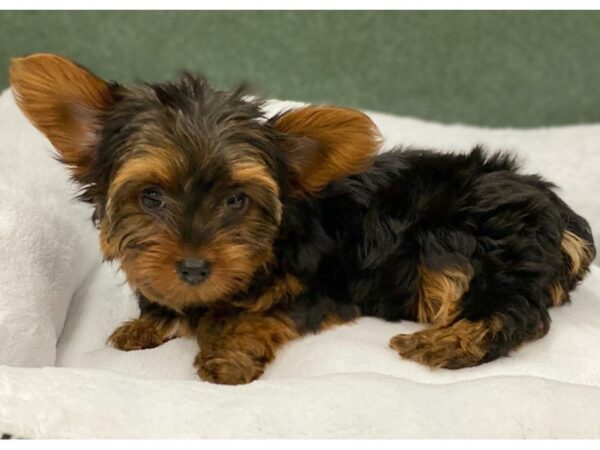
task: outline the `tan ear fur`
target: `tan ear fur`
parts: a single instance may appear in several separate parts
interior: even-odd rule
[[[274,119],[274,125],[278,130],[301,138],[298,145],[291,144],[286,149],[292,168],[298,175],[298,182],[303,190],[309,193],[317,192],[331,182],[366,170],[371,164],[381,144],[381,136],[378,129],[368,116],[355,110],[326,106],[310,106],[289,111]]]
[[[35,54],[27,57],[12,59],[9,71],[10,81],[17,104],[26,116],[51,142],[58,150],[63,161],[72,167],[75,177],[84,175],[90,163],[93,150],[98,138],[97,134],[101,112],[113,103],[108,84],[84,68],[65,58],[52,54]]]

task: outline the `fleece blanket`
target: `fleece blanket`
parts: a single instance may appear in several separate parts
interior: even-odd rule
[[[399,358],[386,344],[396,333],[416,331],[423,326],[411,322],[390,323],[368,318],[287,344],[261,379],[243,387],[216,386],[198,380],[191,365],[198,346],[192,339],[175,339],[155,349],[124,353],[106,346],[106,337],[122,321],[136,316],[136,302],[117,267],[102,263],[89,207],[72,200],[75,192],[63,167],[52,158],[52,145],[24,119],[7,90],[0,97],[0,350],[0,433],[42,438],[163,437],[309,437],[370,438],[600,437],[600,267],[594,265],[590,275],[572,296],[573,304],[552,310],[552,329],[544,339],[524,346],[508,358],[461,371],[433,370]],[[525,130],[478,128],[460,125],[445,125],[369,112],[385,137],[384,150],[398,145],[462,152],[477,144],[515,152],[522,159],[525,170],[541,173],[558,185],[563,198],[590,221],[600,243],[600,203],[595,199],[600,186],[600,124]],[[274,101],[265,107],[269,114],[294,104]]]

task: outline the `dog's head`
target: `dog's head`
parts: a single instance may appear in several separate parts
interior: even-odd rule
[[[176,82],[127,86],[105,81],[75,63],[57,55],[39,54],[11,61],[10,77],[13,92],[19,106],[32,123],[47,136],[81,188],[81,199],[95,204],[95,218],[100,230],[101,247],[106,259],[118,259],[131,285],[151,300],[179,310],[189,306],[209,304],[245,292],[256,270],[271,260],[273,242],[277,235],[286,199],[316,193],[331,181],[365,170],[379,147],[379,133],[368,117],[356,111],[332,107],[307,107],[289,111],[270,119],[264,117],[260,102],[249,98],[240,90],[221,91],[211,88],[203,78],[185,74]]]

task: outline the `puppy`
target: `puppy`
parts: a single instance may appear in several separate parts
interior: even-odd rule
[[[363,113],[335,107],[308,106],[265,118],[259,101],[248,99],[242,91],[217,91],[202,78],[185,74],[176,82],[130,86],[105,82],[82,67],[57,55],[39,54],[12,61],[10,77],[15,98],[28,119],[47,136],[81,188],[80,199],[94,204],[102,251],[107,260],[117,259],[139,299],[141,317],[121,325],[108,339],[117,349],[128,350],[151,348],[177,336],[195,336],[201,349],[194,363],[201,379],[222,384],[242,384],[258,378],[281,346],[293,339],[368,315],[392,321],[411,320],[432,324],[424,331],[392,337],[389,345],[403,357],[429,366],[454,369],[473,366],[504,356],[524,343],[544,336],[550,327],[549,308],[569,302],[569,293],[584,276],[596,253],[589,225],[553,193],[551,184],[537,176],[520,174],[512,157],[501,153],[488,155],[478,148],[465,155],[399,149],[377,156],[381,138],[374,124]]]

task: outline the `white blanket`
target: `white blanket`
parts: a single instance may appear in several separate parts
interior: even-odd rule
[[[544,339],[524,346],[512,356],[479,367],[457,371],[432,370],[399,358],[386,344],[391,335],[421,329],[414,323],[389,323],[369,318],[288,344],[260,380],[249,385],[234,387],[212,385],[198,380],[191,365],[198,346],[192,339],[175,339],[155,349],[125,353],[105,346],[106,337],[121,321],[136,316],[137,309],[134,298],[117,268],[100,262],[96,232],[90,222],[91,208],[72,200],[74,189],[67,180],[64,168],[51,158],[51,145],[23,118],[7,91],[0,98],[0,360],[0,432],[29,437],[519,437],[600,437],[600,270],[597,266],[573,295],[573,305],[552,310],[552,329]],[[396,144],[466,152],[475,144],[512,150],[523,157],[526,169],[541,173],[562,187],[561,195],[576,211],[588,218],[600,242],[600,203],[595,198],[600,186],[600,125],[591,125],[529,130],[494,130],[455,125],[442,125],[372,113],[387,140],[386,148]],[[268,109],[274,111],[290,103],[274,102]]]

